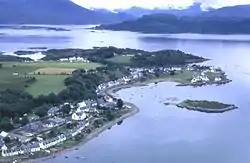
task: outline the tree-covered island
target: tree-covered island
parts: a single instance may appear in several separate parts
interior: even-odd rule
[[[213,113],[221,113],[233,110],[238,108],[234,105],[230,104],[226,104],[214,101],[206,101],[190,100],[186,100],[181,102],[177,104],[176,105],[176,106],[181,108],[185,108],[189,110],[200,111],[198,112]]]
[[[132,104],[126,102],[113,96],[108,90],[149,81],[153,82],[164,81],[174,81],[183,84],[190,84],[194,86],[202,84],[221,84],[228,80],[226,75],[221,69],[208,66],[200,66],[195,64],[208,60],[201,57],[196,56],[179,51],[171,50],[163,50],[154,52],[132,49],[123,49],[112,47],[97,48],[97,47],[92,49],[52,49],[41,52],[47,55],[38,62],[21,57],[5,56],[0,57],[1,66],[0,71],[0,130],[1,128],[0,141],[2,156],[0,162],[10,162],[49,156],[58,151],[72,147],[83,141],[84,142],[99,134],[99,133],[117,123],[137,112],[137,108]]]

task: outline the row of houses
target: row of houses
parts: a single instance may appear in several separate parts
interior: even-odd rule
[[[74,129],[66,132],[51,139],[39,142],[31,143],[24,145],[24,144],[20,147],[19,147],[12,149],[8,149],[5,145],[2,149],[2,156],[5,157],[15,156],[27,154],[33,153],[48,149],[56,145],[61,143],[74,137],[80,133],[83,132],[84,128],[89,126],[89,123],[83,124],[85,123],[79,123],[77,127]]]
[[[203,71],[198,75],[193,76],[192,81],[191,79],[191,83],[208,82],[218,82],[222,81],[221,73],[220,69],[217,69],[213,67],[211,67],[205,70],[201,70]],[[206,74],[210,74],[208,73],[212,73],[214,74],[218,73],[218,75],[212,78],[208,78],[210,77]]]
[[[71,57],[69,58],[61,58],[60,61],[63,62],[79,62],[87,63],[91,62],[87,59],[82,57]]]

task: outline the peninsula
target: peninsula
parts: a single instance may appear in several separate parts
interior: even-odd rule
[[[1,130],[0,137],[1,156],[0,161],[4,163],[50,157],[57,153],[67,149],[71,149],[82,142],[83,143],[91,139],[116,124],[120,124],[122,120],[138,112],[138,108],[132,104],[124,101],[113,95],[113,92],[129,87],[143,84],[148,82],[173,81],[183,84],[190,84],[194,86],[225,83],[229,80],[226,75],[220,68],[216,68],[212,66],[202,66],[197,64],[207,60],[207,59],[189,54],[176,50],[165,50],[150,52],[134,49],[124,49],[112,47],[95,48],[91,49],[51,49],[41,52],[46,56],[38,62],[28,59],[20,57],[7,56],[0,58],[1,63],[0,70],[0,94],[2,98],[0,100],[1,107],[0,126]]]

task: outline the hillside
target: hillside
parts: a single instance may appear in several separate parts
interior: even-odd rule
[[[126,21],[121,23],[106,25],[102,25],[96,28],[98,29],[121,30],[138,32],[149,33],[191,33],[214,34],[250,34],[250,19],[246,19],[224,18],[207,18],[199,16],[200,17],[178,17],[173,15],[165,14],[156,14],[152,15],[146,15],[136,20]]]
[[[179,9],[177,8],[171,8],[171,7],[163,9],[159,8],[152,9],[148,9],[139,7],[135,7],[135,6],[128,9],[122,10],[116,10],[117,12],[121,12],[126,13],[132,15],[136,17],[140,17],[145,15],[156,14],[172,14],[178,16],[196,16],[201,14],[205,12],[203,11],[202,7],[202,3],[194,3],[194,4],[186,8]],[[213,10],[211,7],[209,10]]]
[[[0,0],[0,24],[93,24],[108,23],[112,23],[127,20],[133,17],[125,14],[105,13],[90,10],[77,5],[69,0]]]
[[[205,13],[202,14],[202,16],[207,17],[212,17],[235,18],[250,18],[250,5],[239,5],[237,6],[225,7]]]

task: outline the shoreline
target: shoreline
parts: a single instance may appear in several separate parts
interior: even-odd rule
[[[38,158],[36,159],[30,159],[22,161],[20,162],[23,163],[40,163],[47,160],[52,159],[57,156],[61,154],[64,154],[68,152],[72,151],[88,142],[97,137],[105,131],[114,126],[119,122],[124,120],[138,113],[139,112],[139,108],[135,105],[132,103],[124,101],[124,105],[125,105],[129,106],[131,110],[127,113],[118,118],[117,118],[112,121],[105,124],[101,127],[97,129],[96,129],[85,137],[76,145],[73,146],[67,149],[64,149],[60,151],[56,152],[50,154],[50,156]],[[121,90],[130,88],[135,87],[147,86],[152,83],[156,83],[156,82],[152,81],[146,81],[144,82],[140,82],[132,83],[124,85],[119,85],[108,88],[103,90],[102,92],[106,93],[108,95],[115,97],[117,97],[116,91],[117,92]],[[168,82],[172,82],[176,83],[176,86],[178,86],[179,82],[175,81],[160,79],[162,80],[158,81],[157,83]]]
[[[50,156],[46,157],[39,158],[35,159],[30,159],[21,161],[21,163],[40,163],[47,160],[51,159],[55,156],[66,153],[72,151],[81,146],[82,146],[93,139],[97,137],[105,131],[114,126],[118,124],[117,123],[131,117],[139,112],[139,108],[135,105],[132,103],[128,102],[124,102],[124,105],[130,106],[130,108],[131,110],[127,113],[118,118],[117,118],[112,121],[105,124],[101,127],[96,129],[84,138],[76,145],[64,150],[52,153],[51,154]],[[116,86],[109,88],[103,91],[109,95],[113,96],[113,94],[123,89],[130,88],[136,86],[143,86],[147,84],[139,83],[135,84],[133,84]]]

